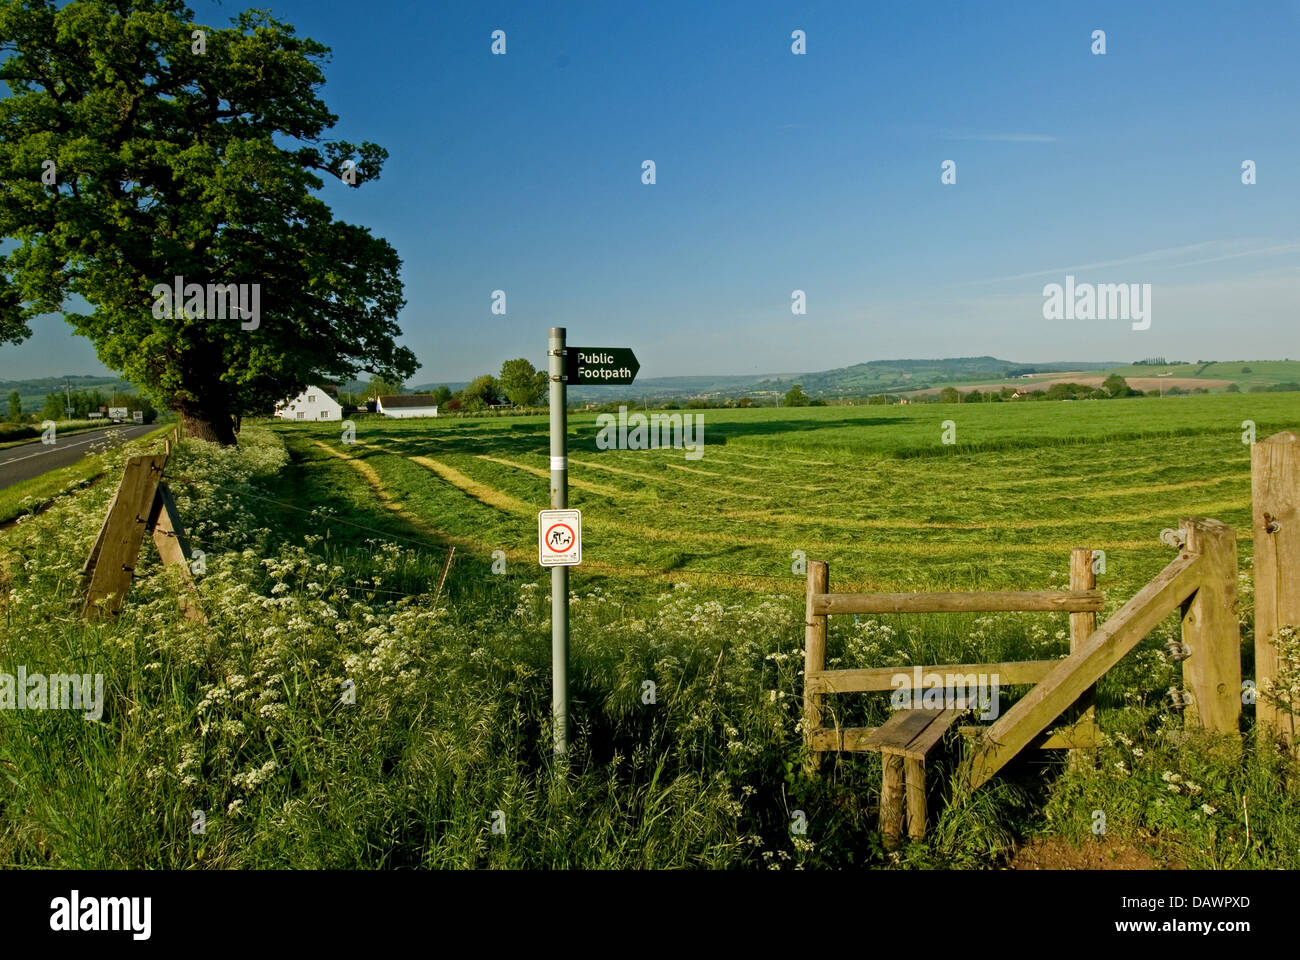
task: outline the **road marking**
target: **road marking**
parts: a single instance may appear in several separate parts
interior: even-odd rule
[[[106,437],[110,431],[106,430],[100,435],[87,438],[60,446],[56,444],[51,446],[52,448],[22,457],[0,460],[0,466],[21,462],[27,459],[62,451]],[[134,428],[124,428],[129,430]]]

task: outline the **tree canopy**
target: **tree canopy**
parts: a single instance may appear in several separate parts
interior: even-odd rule
[[[548,383],[546,371],[537,371],[526,358],[518,358],[503,363],[498,380],[499,387],[511,404],[522,407],[534,406],[539,403],[547,391]]]
[[[232,444],[232,418],[270,406],[318,379],[349,379],[362,369],[399,381],[417,369],[414,354],[394,342],[400,333],[394,318],[403,304],[398,254],[366,228],[338,221],[318,196],[326,176],[352,187],[377,179],[387,152],[377,145],[323,139],[337,120],[317,95],[329,50],[263,11],[245,11],[227,28],[201,26],[181,0],[74,0],[57,8],[51,0],[8,0],[0,7],[0,77],[11,91],[0,105],[0,235],[17,243],[0,261],[0,342],[20,342],[30,335],[30,317],[64,309],[70,294],[85,298],[90,313],[64,312],[77,331],[92,340],[102,361],[184,416],[191,434]],[[160,306],[160,289],[178,286],[184,301]],[[235,296],[245,311],[228,316]]]

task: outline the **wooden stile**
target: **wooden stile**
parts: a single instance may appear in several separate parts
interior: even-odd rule
[[[969,764],[968,780],[972,789],[982,785],[1073,703],[1161,621],[1178,607],[1200,584],[1202,556],[1185,551],[1098,629],[1045,678],[992,725],[978,743]]]
[[[1273,639],[1281,627],[1300,624],[1300,434],[1285,430],[1251,446],[1255,599],[1255,681],[1258,688],[1276,678],[1278,659]],[[1258,694],[1256,700],[1257,736],[1261,742],[1277,739],[1300,751],[1300,737],[1295,727],[1295,719]]]

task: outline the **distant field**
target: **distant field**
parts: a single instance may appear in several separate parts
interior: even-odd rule
[[[570,425],[570,504],[584,510],[584,562],[578,574],[603,577],[642,576],[749,590],[799,589],[789,558],[795,549],[831,562],[835,581],[845,587],[900,589],[1045,586],[1049,576],[1062,574],[1071,546],[1107,550],[1109,585],[1137,586],[1169,560],[1157,534],[1187,515],[1215,516],[1249,537],[1249,451],[1241,440],[1243,420],[1254,420],[1259,438],[1300,422],[1298,395],[1279,394],[967,407],[854,407],[705,411],[705,454],[689,461],[681,450],[598,451],[594,415],[573,415]],[[278,425],[292,450],[345,503],[383,503],[435,539],[458,543],[486,566],[494,550],[536,565],[536,512],[548,505],[547,422],[541,417],[513,420],[359,421],[355,446],[341,445],[337,428],[324,425]],[[955,422],[957,444],[941,443],[942,421]]]
[[[1099,387],[1107,377],[1117,374],[1125,378],[1131,387],[1144,392],[1166,390],[1176,386],[1189,391],[1196,388],[1222,393],[1233,382],[1244,392],[1253,387],[1268,387],[1287,382],[1300,383],[1300,361],[1254,361],[1200,364],[1142,365],[1122,366],[1107,370],[1058,371],[1000,380],[956,380],[927,387],[923,390],[905,391],[905,395],[937,393],[949,386],[965,391],[977,389],[988,393],[1006,387],[1046,390],[1056,383],[1076,383]]]
[[[963,385],[958,389],[968,389],[989,392],[1001,390],[1004,386],[1035,390],[1046,390],[1058,383],[1072,383],[1099,388],[1109,375],[1079,374],[1067,374],[1039,375],[1024,379],[969,385]],[[1190,391],[1196,387],[1211,391],[1223,391],[1234,381],[1191,377],[1130,376],[1124,377],[1131,388],[1145,392],[1156,392],[1176,387]],[[935,394],[941,392],[941,386],[924,390],[908,392],[918,394]]]

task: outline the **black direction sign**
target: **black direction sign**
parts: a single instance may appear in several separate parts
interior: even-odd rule
[[[566,380],[568,384],[592,384],[623,385],[632,383],[640,366],[631,348],[597,347],[577,347],[569,345],[566,349],[565,362]]]

